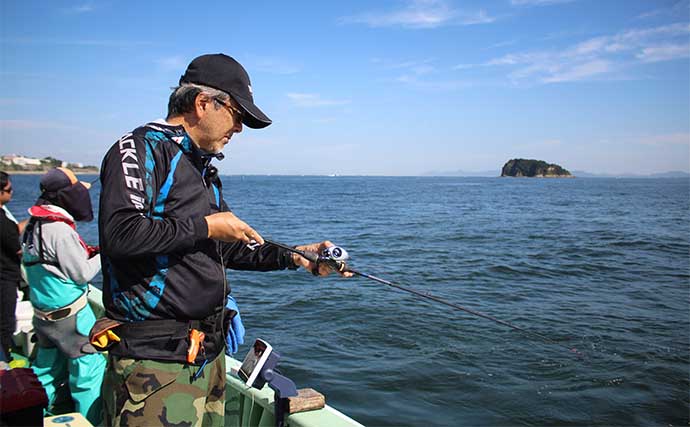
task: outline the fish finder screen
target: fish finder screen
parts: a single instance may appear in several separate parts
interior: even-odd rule
[[[260,360],[267,348],[266,343],[260,340],[256,340],[253,346],[253,349],[249,351],[242,364],[238,373],[239,377],[245,382],[249,379]]]

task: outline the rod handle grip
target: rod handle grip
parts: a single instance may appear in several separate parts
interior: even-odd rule
[[[319,255],[317,253],[305,251],[301,251],[303,252],[299,254],[309,261],[313,263],[317,263],[319,259]]]

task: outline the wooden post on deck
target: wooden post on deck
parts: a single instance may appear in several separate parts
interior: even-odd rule
[[[325,405],[325,396],[311,388],[298,389],[298,396],[290,397],[288,398],[287,413],[291,414],[294,413],[314,410],[323,408]]]

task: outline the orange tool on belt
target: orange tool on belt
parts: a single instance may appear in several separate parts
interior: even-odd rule
[[[119,343],[121,340],[119,336],[115,333],[114,329],[121,325],[122,323],[118,321],[104,317],[97,320],[91,330],[89,336],[90,343],[99,351],[105,351],[115,344]]]
[[[189,335],[190,341],[188,350],[187,355],[187,362],[190,364],[194,362],[199,351],[203,346],[203,342],[205,338],[205,334],[200,331],[195,329],[191,329]]]

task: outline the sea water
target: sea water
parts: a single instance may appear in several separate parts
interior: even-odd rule
[[[300,387],[312,387],[326,395],[327,403],[368,426],[500,426],[585,425],[590,426],[689,425],[690,319],[690,179],[514,179],[508,178],[224,176],[224,192],[233,211],[267,238],[292,245],[329,239],[350,251],[352,267],[474,310],[478,310],[550,338],[565,348],[472,315],[360,278],[316,278],[302,270],[265,273],[229,271],[228,276],[248,333],[237,357],[242,358],[255,338],[265,339],[282,355],[281,370]],[[38,176],[13,176],[12,212],[21,220],[38,194]],[[96,221],[78,226],[87,243],[98,242]],[[98,183],[91,192],[97,212]],[[583,357],[566,349],[577,348]]]

